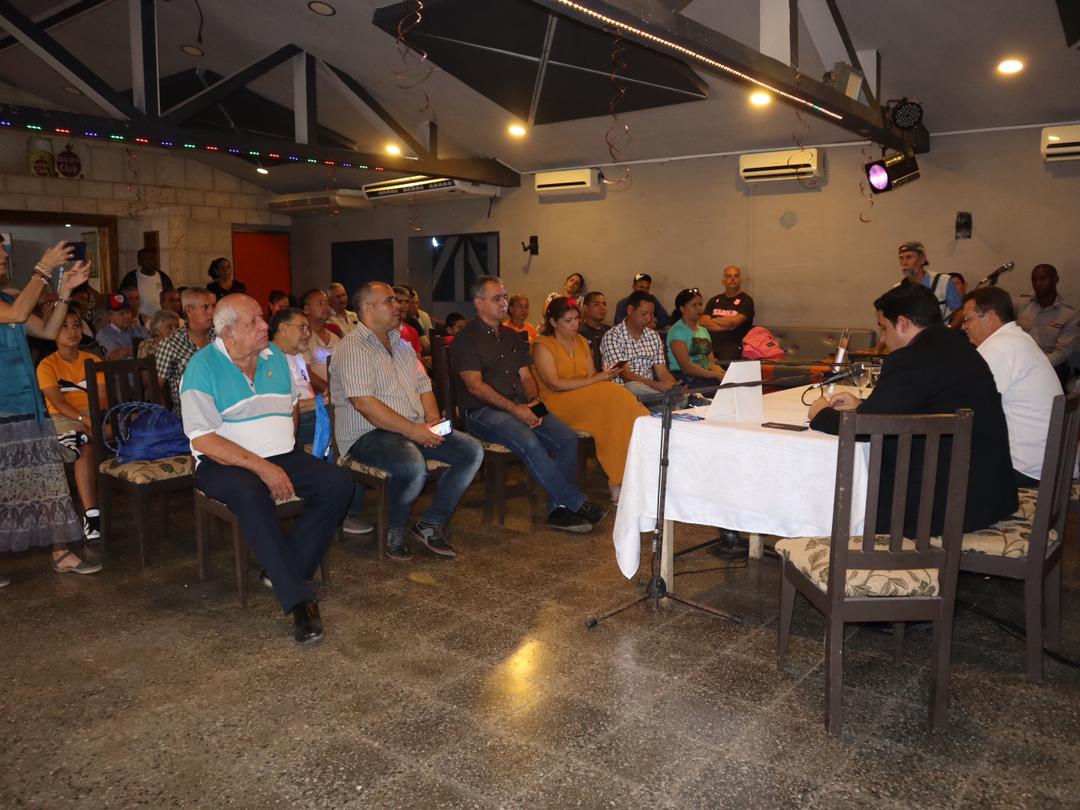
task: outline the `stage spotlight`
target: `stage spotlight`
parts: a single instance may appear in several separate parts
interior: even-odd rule
[[[880,160],[866,164],[864,168],[871,191],[875,194],[891,191],[898,186],[918,178],[920,173],[914,154],[906,155],[899,153],[895,153],[884,157]]]
[[[902,130],[909,130],[918,126],[923,117],[923,109],[921,105],[905,98],[890,103],[889,115],[891,120],[896,127]]]

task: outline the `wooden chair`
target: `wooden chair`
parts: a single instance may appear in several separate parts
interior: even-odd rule
[[[1004,577],[1024,581],[1024,593],[1027,660],[1027,677],[1038,684],[1043,680],[1044,620],[1046,648],[1055,652],[1060,650],[1061,598],[1061,562],[1072,488],[1072,474],[1077,454],[1077,442],[1080,431],[1080,392],[1054,398],[1039,488],[1020,490],[1021,507],[1014,516],[981,531],[963,534],[960,570],[986,575]]]
[[[796,593],[800,593],[825,616],[826,730],[837,735],[842,727],[843,659],[844,627],[848,622],[893,622],[897,658],[902,652],[904,622],[924,620],[933,622],[930,698],[930,725],[939,731],[947,724],[948,677],[955,596],[971,446],[972,412],[968,409],[953,415],[878,416],[849,412],[841,414],[832,537],[783,539],[775,547],[782,556],[781,602],[778,641],[778,666],[786,664]],[[850,536],[854,466],[863,459],[863,446],[855,437],[869,436],[869,472],[862,538]],[[942,438],[952,437],[943,533],[940,543],[931,542],[930,528]],[[897,446],[891,514],[887,533],[876,533],[884,444],[888,440]],[[923,449],[916,538],[904,538],[904,517],[915,442]]]
[[[189,454],[148,461],[122,463],[105,444],[106,430],[111,436],[117,433],[116,418],[112,417],[109,425],[103,424],[104,411],[100,405],[103,397],[109,408],[123,402],[142,401],[156,403],[161,401],[154,358],[107,361],[86,360],[85,369],[89,406],[94,432],[93,439],[99,465],[98,472],[99,505],[101,513],[101,543],[106,549],[113,525],[112,497],[115,491],[126,494],[134,498],[141,567],[145,568],[151,528],[150,511],[150,497],[192,488],[195,482],[193,457]],[[103,377],[104,393],[99,386],[99,374]]]
[[[231,530],[238,595],[241,607],[246,606],[247,588],[247,574],[249,563],[248,549],[236,515],[222,502],[210,498],[196,487],[194,494],[198,573],[200,581],[206,581],[209,573],[209,551],[208,532],[209,518],[213,517],[229,526]],[[299,515],[303,507],[303,500],[296,497],[276,504],[276,515],[279,520],[294,518]],[[327,562],[325,555],[320,565],[323,582],[328,584],[330,580]]]

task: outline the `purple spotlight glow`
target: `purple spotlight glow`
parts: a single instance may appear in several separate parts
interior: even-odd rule
[[[889,183],[889,179],[887,170],[879,164],[870,167],[868,174],[868,178],[871,186],[879,191],[887,190]]]

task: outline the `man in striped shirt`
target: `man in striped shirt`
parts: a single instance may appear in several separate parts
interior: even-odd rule
[[[388,472],[389,526],[386,555],[397,562],[411,559],[405,533],[411,506],[422,490],[427,477],[427,460],[436,460],[450,465],[439,478],[434,498],[420,520],[408,530],[408,535],[439,557],[450,559],[457,555],[447,542],[446,525],[461,497],[474,478],[484,457],[481,443],[464,432],[435,433],[432,428],[443,422],[429,379],[413,348],[401,336],[400,326],[408,300],[402,303],[390,286],[382,282],[368,282],[354,295],[354,307],[361,321],[346,337],[334,355],[330,377],[330,394],[335,413],[335,430],[338,446],[361,463]]]
[[[184,428],[197,461],[197,485],[208,497],[225,503],[238,519],[241,530],[272,583],[273,592],[284,612],[293,614],[296,642],[309,643],[322,639],[323,631],[318,605],[308,583],[319,566],[336,526],[341,522],[352,494],[352,482],[345,472],[294,447],[299,393],[284,354],[268,342],[268,329],[258,302],[244,294],[231,294],[218,301],[213,319],[217,338],[190,358],[180,387]],[[284,534],[276,517],[275,503],[296,497],[304,499],[304,507],[290,534]]]

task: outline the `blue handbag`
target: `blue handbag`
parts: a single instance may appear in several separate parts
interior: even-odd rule
[[[119,404],[109,409],[103,418],[105,424],[110,423],[110,419],[115,416],[116,431],[112,441],[105,439],[105,445],[115,452],[122,463],[134,461],[149,461],[190,453],[190,443],[179,418],[171,411],[157,404],[139,401]]]

